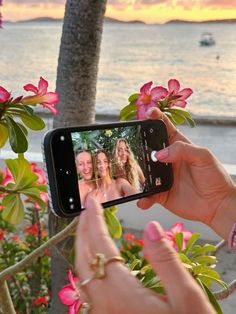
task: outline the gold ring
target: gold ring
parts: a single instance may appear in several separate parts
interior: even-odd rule
[[[124,259],[120,256],[115,256],[108,258],[106,258],[104,254],[100,253],[97,253],[92,261],[90,265],[91,269],[93,272],[93,278],[100,279],[105,278],[106,274],[105,270],[105,266],[113,262],[124,262]]]
[[[82,314],[86,314],[90,312],[88,311],[92,308],[90,304],[86,302],[83,302],[81,308],[81,310]]]

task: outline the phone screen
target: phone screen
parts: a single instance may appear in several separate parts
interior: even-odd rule
[[[78,215],[85,206],[86,198],[90,195],[94,197],[106,207],[132,200],[170,189],[172,182],[172,169],[170,164],[166,163],[161,163],[152,159],[152,152],[165,148],[168,144],[168,139],[165,124],[159,120],[152,121],[147,119],[146,121],[137,121],[99,125],[86,126],[67,128],[61,128],[50,131],[45,135],[44,142],[44,153],[48,177],[49,189],[51,197],[51,207],[56,214],[63,217],[72,217]]]
[[[82,208],[88,194],[95,196],[99,202],[104,203],[116,200],[125,197],[145,192],[145,190],[150,184],[145,165],[145,153],[143,140],[143,136],[140,125],[132,126],[114,128],[109,128],[101,130],[93,130],[71,133],[78,179],[78,186]],[[158,183],[161,184],[161,177]]]

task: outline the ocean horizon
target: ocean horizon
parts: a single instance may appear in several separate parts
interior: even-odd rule
[[[236,118],[236,24],[211,23],[207,24],[175,24],[153,25],[138,23],[105,23],[104,27],[100,57],[97,90],[96,111],[99,115],[109,113],[117,115],[122,107],[126,105],[129,95],[138,91],[143,84],[149,81],[153,81],[155,85],[161,85],[167,87],[168,79],[175,78],[179,80],[182,88],[187,87],[193,88],[193,95],[189,98],[187,108],[195,115],[211,118]],[[0,85],[11,91],[15,97],[23,93],[23,86],[28,83],[37,84],[39,77],[42,76],[48,80],[50,91],[55,89],[57,65],[62,27],[62,22],[31,22],[6,23],[0,33]],[[216,42],[215,46],[207,47],[200,47],[199,42],[202,32],[211,32]]]

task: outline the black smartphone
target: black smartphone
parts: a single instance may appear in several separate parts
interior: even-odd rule
[[[104,207],[107,207],[133,200],[156,193],[166,191],[171,188],[173,179],[172,167],[170,163],[159,163],[153,155],[153,151],[158,151],[168,146],[168,138],[165,124],[160,120],[145,120],[141,121],[122,122],[65,128],[53,129],[46,133],[43,142],[43,152],[48,182],[49,190],[50,207],[57,216],[64,217],[73,217],[79,214],[84,208],[85,200],[88,195],[92,195],[102,203]]]

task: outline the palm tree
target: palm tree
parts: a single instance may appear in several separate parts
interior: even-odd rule
[[[59,113],[55,118],[53,126],[56,127],[84,124],[89,124],[95,122],[95,108],[96,88],[101,41],[103,26],[103,22],[106,6],[106,0],[67,0],[66,4],[63,28],[58,63],[56,89],[60,96],[60,101],[58,105]],[[52,261],[51,265],[52,273],[52,303],[51,312],[59,314],[66,313],[66,309],[62,305],[59,300],[57,294],[61,287],[66,284],[68,268],[70,268],[67,259],[73,244],[73,239],[67,239],[54,248],[52,252]],[[50,214],[49,223],[50,235],[56,234],[60,230],[68,223],[67,219],[58,218]]]

